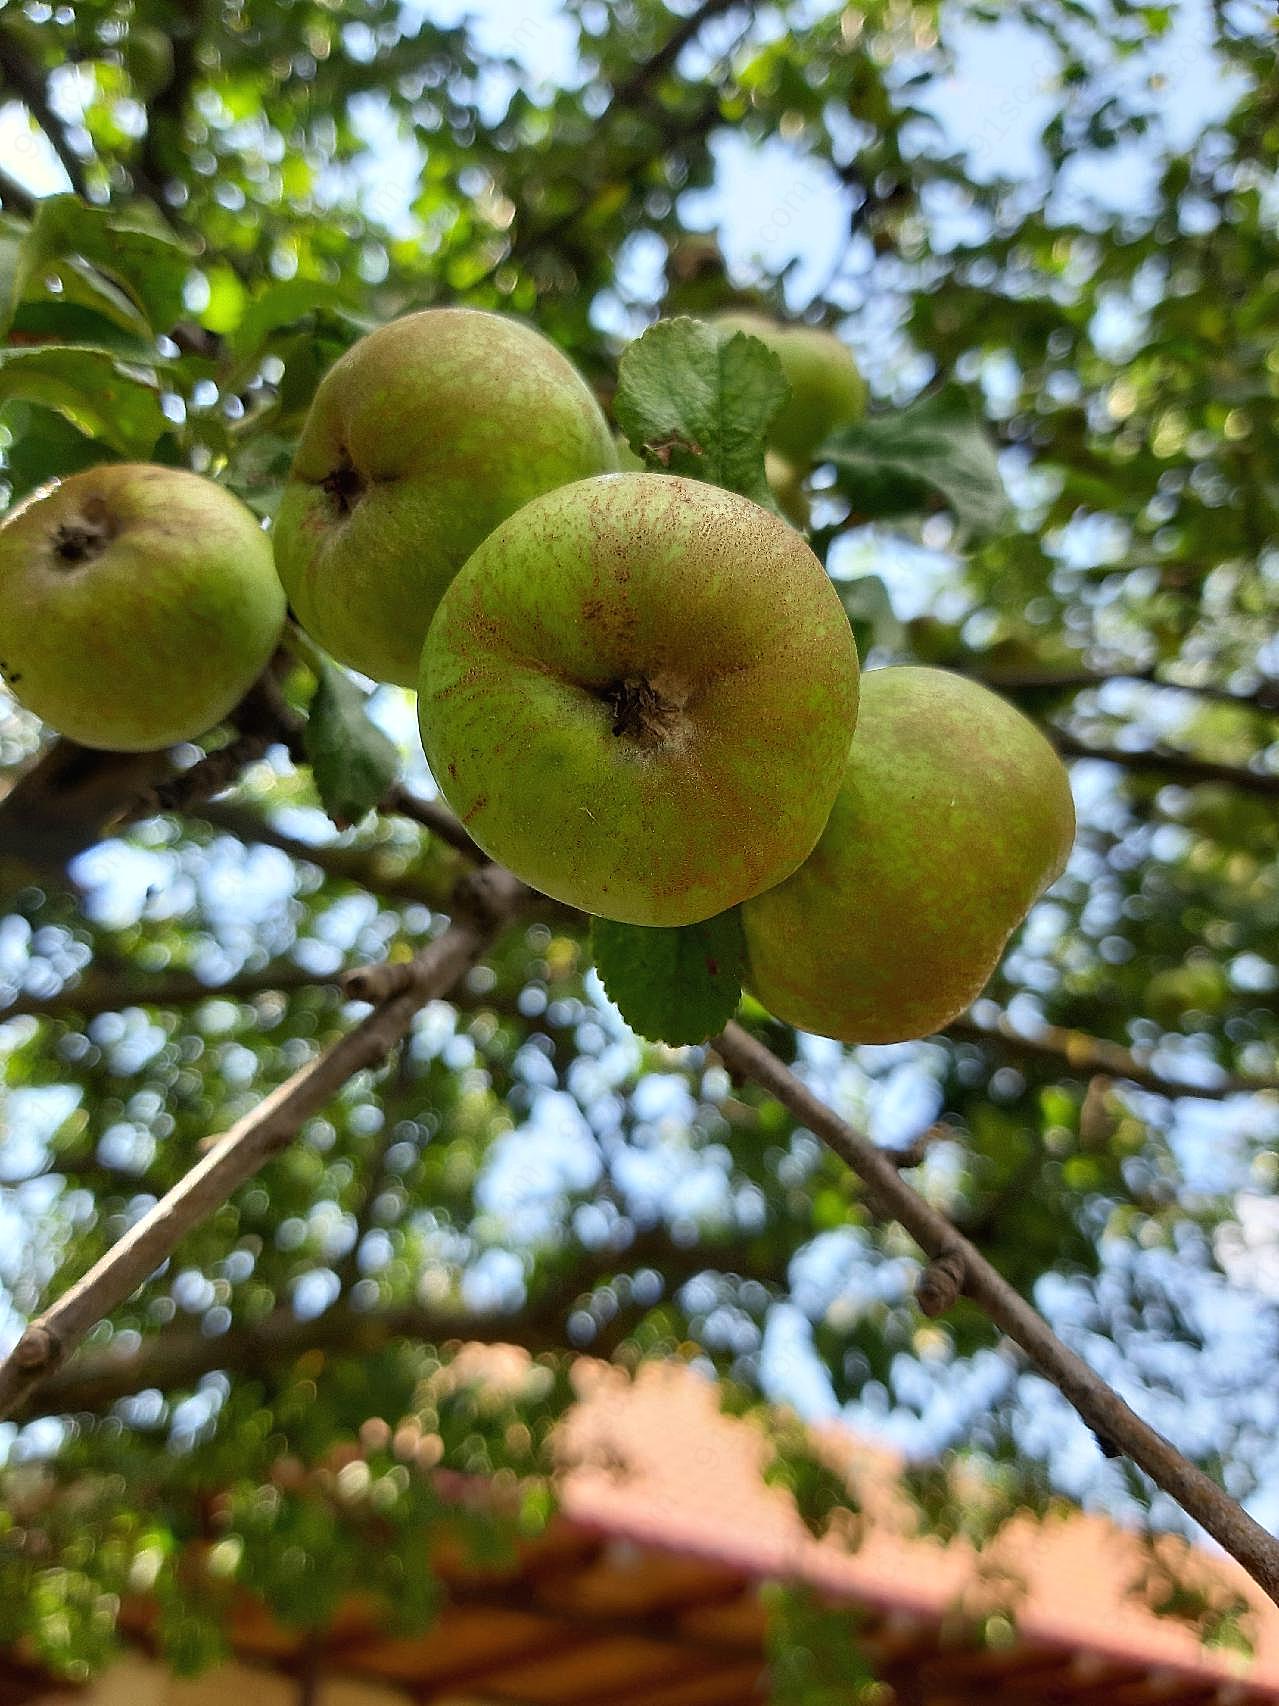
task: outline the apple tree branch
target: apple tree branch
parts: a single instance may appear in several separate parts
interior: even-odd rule
[[[958,1230],[903,1179],[894,1160],[835,1114],[794,1073],[736,1023],[731,1023],[711,1045],[730,1071],[759,1085],[816,1135],[858,1175],[866,1189],[868,1206],[878,1219],[900,1222],[931,1260],[924,1276],[926,1313],[939,1314],[960,1292],[980,1307],[990,1320],[1025,1351],[1038,1370],[1061,1391],[1103,1444],[1119,1448],[1247,1570],[1273,1601],[1279,1602],[1279,1543],[1216,1483],[1145,1422],[1051,1328]]]
[[[452,924],[416,958],[400,990],[268,1096],[217,1141],[191,1170],[63,1296],[28,1326],[9,1356],[0,1363],[0,1416],[9,1414],[44,1376],[58,1367],[95,1324],[122,1302],[172,1254],[186,1234],[210,1215],[296,1135],[304,1122],[325,1106],[353,1074],[383,1061],[425,1003],[446,993],[477,959],[530,892],[506,871],[491,868],[466,880]]]

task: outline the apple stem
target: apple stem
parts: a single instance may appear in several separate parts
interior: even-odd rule
[[[329,662],[325,653],[296,622],[291,619],[286,623],[282,638],[282,645],[318,679],[323,675]]]

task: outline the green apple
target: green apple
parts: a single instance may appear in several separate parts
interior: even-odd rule
[[[750,989],[778,1017],[804,1030],[854,1043],[888,1043],[920,1037],[941,1029],[968,1006],[990,978],[1009,938],[1036,899],[1061,871],[1073,842],[1074,812],[1066,770],[1044,736],[1012,706],[972,681],[929,667],[889,667],[864,677],[860,719],[845,778],[827,826],[813,854],[790,879],[742,907]]]
[[[425,752],[441,790],[481,847],[537,889],[589,912],[640,925],[679,925],[705,919],[782,880],[802,862],[822,831],[842,778],[857,709],[858,664],[849,622],[822,566],[796,531],[746,498],[693,480],[660,474],[616,473],[564,487],[525,506],[483,542],[445,594],[424,648],[419,709]]]
[[[776,503],[791,522],[802,531],[807,531],[811,523],[811,504],[805,488],[803,472],[772,450],[766,452],[765,463],[766,477]]]
[[[269,541],[252,512],[226,489],[188,471],[153,465],[119,464],[90,469],[34,494],[9,514],[0,527],[0,672],[18,700],[57,730],[88,746],[123,751],[150,751],[195,737],[225,718],[262,671],[277,645],[285,615],[285,598],[275,573]]]
[[[809,467],[819,446],[836,428],[860,418],[865,413],[867,389],[849,349],[835,334],[821,328],[799,325],[785,325],[758,314],[742,311],[717,315],[711,323],[726,333],[743,332],[758,338],[777,355],[792,393],[773,421],[769,436],[770,447],[799,468]]]
[[[570,362],[541,335],[511,318],[465,308],[440,308],[404,316],[362,338],[335,363],[318,386],[273,530],[277,565],[296,616],[313,638],[332,655],[375,679],[415,686],[423,640],[441,595],[463,562],[494,527],[531,498],[568,482],[616,468],[616,448],[594,395]]]

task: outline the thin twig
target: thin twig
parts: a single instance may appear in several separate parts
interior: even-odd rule
[[[605,124],[619,113],[657,107],[661,111],[653,89],[683,49],[710,19],[729,10],[738,0],[705,0],[677,26],[667,40],[615,87],[600,123]],[[514,261],[556,241],[567,247],[566,239],[591,206],[590,196],[584,194],[580,200],[543,225],[517,223],[511,243],[467,287],[471,293],[477,290]],[[676,136],[664,135],[663,148],[672,147],[677,142],[692,143],[705,136],[721,112],[720,94],[714,77],[703,80],[711,96],[703,102],[687,127]]]
[[[121,824],[161,812],[184,812],[235,786],[246,766],[260,759],[274,744],[282,745],[295,763],[306,763],[305,738],[306,721],[285,700],[277,675],[291,661],[287,651],[281,651],[254,684],[231,716],[238,737],[177,775],[154,784],[127,806],[117,822]],[[419,824],[475,864],[487,864],[487,857],[443,802],[420,798],[396,779],[378,805],[378,811],[403,816]]]
[[[136,1339],[122,1339],[103,1348],[85,1349],[49,1377],[21,1405],[21,1420],[47,1415],[104,1411],[120,1399],[146,1389],[189,1390],[212,1370],[255,1373],[277,1371],[294,1357],[316,1350],[359,1356],[398,1338],[437,1346],[453,1340],[512,1344],[540,1352],[566,1349],[565,1319],[579,1298],[617,1274],[649,1269],[659,1272],[670,1288],[703,1273],[721,1273],[779,1289],[784,1279],[773,1264],[760,1260],[749,1243],[713,1239],[691,1246],[676,1242],[663,1226],[635,1233],[625,1245],[579,1251],[573,1263],[534,1282],[524,1307],[517,1311],[472,1312],[458,1302],[400,1303],[365,1311],[342,1299],[320,1316],[301,1318],[286,1304],[257,1320],[236,1323],[225,1333],[211,1337],[199,1324],[175,1323]]]
[[[16,213],[25,218],[31,218],[35,211],[37,198],[6,171],[0,168],[0,199],[6,212]]]
[[[1098,760],[1186,787],[1207,783],[1217,784],[1266,797],[1279,797],[1279,772],[1254,770],[1244,766],[1222,763],[1160,749],[1133,751],[1095,744],[1053,727],[1041,725],[1052,744],[1063,757]]]
[[[1208,1086],[1168,1076],[1117,1043],[1063,1026],[1042,1024],[1032,1034],[1014,1029],[1004,1013],[993,1020],[978,1020],[971,1012],[950,1023],[943,1035],[955,1042],[966,1042],[1026,1061],[1044,1063],[1055,1073],[1097,1081],[1124,1080],[1163,1096],[1221,1100],[1231,1096],[1279,1091],[1279,1079],[1224,1075]],[[50,1019],[70,1015],[85,1019],[134,1006],[182,1008],[213,999],[244,1000],[268,992],[286,993],[325,981],[290,961],[278,961],[259,970],[242,972],[219,984],[208,984],[189,972],[173,972],[136,979],[93,974],[49,997],[22,996],[0,1011],[0,1022],[22,1016]],[[370,861],[376,855],[301,843],[254,820],[251,827],[222,807],[207,810],[210,821],[248,839],[265,839],[297,858],[317,864],[329,875],[388,895],[439,907],[447,897],[416,878],[381,874]],[[406,965],[380,965],[344,972],[338,982],[349,999],[384,1000],[405,986]],[[932,1144],[958,1135],[944,1123],[931,1126],[903,1149],[884,1152],[900,1170],[919,1166]],[[461,996],[457,1004],[467,1008],[485,1008],[514,1019],[525,1018],[514,998],[494,991],[481,996]],[[547,901],[543,909],[568,918],[572,910]]]
[[[909,1170],[922,1165],[928,1153],[936,1143],[958,1138],[962,1135],[956,1127],[944,1122],[936,1122],[920,1133],[908,1144],[902,1147],[885,1149],[884,1154],[898,1170]]]
[[[995,670],[988,672],[957,662],[949,667],[1007,696],[1051,694],[1080,691],[1113,683],[1131,683],[1184,694],[1210,702],[1232,706],[1244,711],[1271,714],[1279,712],[1279,681],[1268,677],[1252,692],[1238,692],[1213,684],[1193,684],[1171,680],[1159,675],[1155,666],[1122,668],[1108,670],[1060,669]]]
[[[762,1087],[835,1152],[864,1182],[868,1204],[878,1218],[900,1222],[929,1257],[963,1264],[963,1293],[1028,1354],[1039,1371],[1056,1385],[1096,1434],[1117,1445],[1246,1569],[1271,1598],[1279,1604],[1279,1543],[1213,1481],[1142,1420],[1077,1354],[1060,1341],[1042,1318],[956,1229],[903,1179],[893,1161],[868,1138],[845,1123],[763,1045],[733,1022],[711,1045],[730,1070]]]
[[[442,881],[433,881],[429,872],[402,868],[402,862],[393,849],[375,846],[365,849],[307,842],[276,828],[253,811],[229,803],[211,802],[200,807],[198,816],[213,827],[242,842],[274,847],[296,860],[314,865],[335,880],[349,882],[372,893],[412,904],[422,904],[434,910],[446,907],[448,899],[447,874],[441,873]]]
[[[406,817],[423,827],[474,863],[483,864],[488,863],[488,857],[473,840],[459,820],[439,801],[422,799],[396,781],[378,806],[380,811]]]
[[[129,803],[118,817],[104,825],[104,833],[117,833],[129,824],[155,815],[188,811],[237,785],[245,769],[262,758],[274,743],[271,737],[254,733],[239,735],[225,746],[208,753],[186,770],[156,783]]]
[[[624,108],[634,105],[637,99],[650,93],[654,86],[673,66],[679,55],[712,19],[732,9],[739,0],[705,0],[676,27],[661,47],[635,68],[629,77],[615,85],[609,108]]]
[[[22,102],[45,135],[62,165],[73,188],[81,197],[87,199],[88,189],[83,162],[71,147],[66,129],[49,104],[46,91],[47,79],[43,68],[30,59],[11,32],[0,25],[0,76]]]
[[[186,812],[237,785],[245,769],[265,756],[272,746],[282,745],[296,762],[302,759],[302,738],[305,722],[284,700],[277,672],[288,664],[288,654],[281,651],[274,657],[228,718],[238,733],[226,746],[210,752],[187,769],[159,780],[129,801],[109,826],[113,831],[154,814]]]
[[[1235,1095],[1279,1091],[1279,1078],[1243,1077],[1223,1072],[1213,1083],[1205,1085],[1175,1078],[1159,1071],[1122,1045],[1062,1026],[1043,1024],[1030,1033],[1014,1029],[1005,1013],[991,1021],[979,1020],[971,1011],[949,1025],[944,1034],[954,1040],[989,1045],[1020,1058],[1047,1062],[1058,1072],[1064,1067],[1071,1076],[1090,1078],[1098,1074],[1126,1080],[1170,1099],[1185,1097],[1219,1100]]]
[[[135,976],[93,974],[50,997],[22,996],[0,1011],[0,1023],[23,1015],[48,1020],[71,1015],[81,1021],[106,1013],[116,1013],[135,1006],[170,1010],[193,1006],[215,999],[243,1001],[265,993],[287,993],[325,981],[292,961],[276,962],[259,970],[241,972],[218,984],[211,984],[187,971]]]
[[[213,1337],[199,1327],[178,1326],[146,1335],[139,1344],[127,1339],[100,1350],[86,1350],[50,1376],[22,1402],[17,1414],[25,1422],[40,1416],[103,1412],[119,1400],[146,1389],[188,1390],[212,1370],[230,1370],[251,1374],[280,1372],[296,1357],[315,1350],[352,1355],[370,1354],[395,1339],[438,1345],[454,1341],[513,1344],[539,1353],[564,1348],[562,1318],[528,1313],[476,1313],[453,1304],[407,1304],[365,1312],[342,1301],[317,1318],[301,1318],[289,1307],[281,1307],[259,1321],[238,1324]]]
[[[916,1299],[922,1313],[931,1319],[943,1315],[954,1305],[963,1291],[967,1270],[967,1265],[962,1249],[956,1246],[942,1252],[933,1258],[921,1275],[916,1287]]]
[[[46,1312],[29,1324],[10,1356],[0,1363],[0,1416],[8,1415],[40,1379],[59,1365],[93,1327],[171,1256],[178,1244],[296,1135],[304,1121],[324,1107],[354,1073],[382,1062],[426,1002],[445,993],[475,961],[528,892],[511,875],[494,867],[486,872],[487,909],[478,905],[472,889],[467,909],[414,961],[415,975],[410,984],[270,1094],[253,1111],[229,1130],[187,1175]]]

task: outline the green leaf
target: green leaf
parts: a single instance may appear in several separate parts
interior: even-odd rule
[[[859,657],[864,660],[874,647],[896,652],[901,647],[905,632],[903,625],[894,611],[886,585],[878,574],[866,574],[846,582],[834,582],[852,627]]]
[[[124,455],[145,459],[166,427],[154,378],[145,370],[131,367],[109,352],[78,346],[41,346],[0,351],[0,413],[11,402],[20,399],[58,412],[87,437],[98,439]]]
[[[994,532],[1008,521],[1009,507],[994,448],[966,393],[959,386],[949,385],[895,413],[871,416],[837,431],[820,450],[820,457],[836,465],[839,488],[850,500],[856,513],[868,519],[919,513],[945,504],[972,535]]]
[[[42,306],[46,308],[75,306],[110,324],[149,352],[155,351],[155,335],[146,316],[125,290],[83,261],[63,258],[56,267],[56,289],[52,287],[52,276],[43,274],[28,280],[23,304],[17,311],[15,324],[20,324],[24,315]]]
[[[295,440],[267,430],[256,430],[237,436],[233,446],[235,454],[226,474],[226,483],[260,516],[273,518],[282,498],[296,445]]]
[[[53,344],[95,348],[150,367],[170,365],[157,356],[149,332],[144,336],[122,329],[118,323],[89,307],[50,296],[21,303],[14,317],[9,335],[11,344],[20,347]]]
[[[765,475],[765,442],[770,423],[790,393],[778,359],[759,340],[739,332],[728,336],[694,319],[681,317],[657,323],[627,349],[621,360],[614,412],[633,449],[651,465],[739,492],[776,513],[776,505]]]
[[[319,383],[329,365],[330,355],[309,330],[288,336],[276,345],[273,353],[284,363],[284,372],[277,386],[277,405],[280,418],[286,419],[293,415],[304,416],[309,409]]]
[[[99,442],[85,436],[62,415],[22,403],[13,403],[4,412],[6,424],[13,433],[13,442],[5,451],[4,475],[14,503],[50,481],[114,459],[114,454]]]
[[[91,207],[72,194],[41,199],[21,257],[18,297],[25,295],[28,284],[42,271],[56,271],[59,261],[85,260],[113,281],[140,311],[154,334],[166,333],[182,316],[185,284],[192,268],[192,253],[174,237],[145,223],[137,215]]]
[[[367,697],[340,668],[319,657],[315,661],[319,679],[305,731],[305,746],[319,796],[329,817],[339,829],[351,828],[378,804],[396,775],[399,757],[393,742],[369,720],[366,711]]]
[[[318,308],[336,308],[342,302],[338,289],[326,282],[309,278],[296,278],[268,283],[255,295],[242,314],[232,345],[238,354],[253,354],[270,332],[283,326],[292,325]]]
[[[7,331],[20,298],[23,273],[23,250],[27,237],[27,230],[15,221],[6,219],[0,222],[0,335]]]
[[[745,962],[745,947],[738,910],[734,909],[703,922],[679,928],[651,928],[595,919],[591,932],[595,966],[608,995],[632,1029],[648,1039],[674,1045],[700,1042],[718,1033],[732,1017],[738,1005]]]

